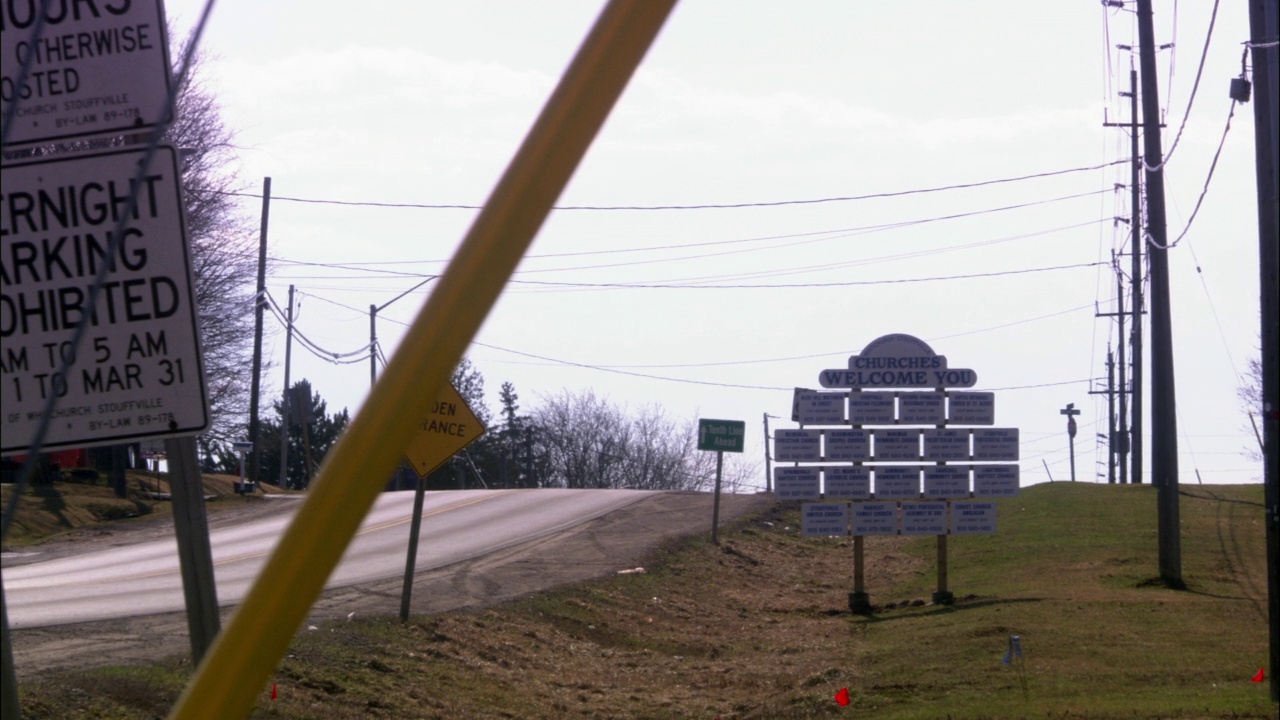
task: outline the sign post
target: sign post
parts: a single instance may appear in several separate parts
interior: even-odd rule
[[[724,451],[741,453],[744,449],[745,435],[745,421],[699,419],[697,450],[712,450],[717,452],[716,474],[714,492],[711,542],[718,546],[718,523]]]
[[[1060,410],[1060,414],[1067,416],[1068,420],[1067,428],[1069,437],[1070,451],[1070,469],[1072,482],[1076,481],[1074,442],[1077,432],[1077,424],[1074,417],[1082,414],[1080,410],[1074,408],[1074,403],[1068,403],[1065,408]]]
[[[414,436],[405,452],[406,458],[419,476],[416,485],[400,610],[400,620],[407,623],[414,575],[425,492],[425,478],[451,457],[483,434],[487,430],[451,384],[443,391],[420,423],[421,431]]]
[[[235,487],[235,491],[239,494],[247,494],[252,491],[245,481],[245,457],[253,448],[253,443],[249,441],[236,441],[232,443],[234,449],[238,456],[240,475],[240,480]]]

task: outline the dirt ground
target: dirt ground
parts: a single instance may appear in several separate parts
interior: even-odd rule
[[[584,523],[562,533],[443,568],[419,573],[414,584],[412,610],[416,615],[480,608],[564,585],[633,568],[665,539],[710,531],[713,497],[706,493],[673,493],[651,496],[608,515]],[[20,680],[51,670],[71,670],[177,657],[189,655],[186,619],[182,612],[162,615],[12,631],[15,661]],[[5,556],[4,567],[46,560],[75,553],[172,536],[171,519],[156,518],[112,528],[79,531]],[[348,617],[398,614],[403,581],[395,579],[325,591],[304,624]],[[210,528],[247,522],[292,507],[290,500],[236,500],[210,514]],[[719,512],[722,525],[765,507],[773,501],[765,495],[723,495]],[[421,546],[418,557],[429,556],[430,546]],[[223,608],[224,625],[235,608]]]

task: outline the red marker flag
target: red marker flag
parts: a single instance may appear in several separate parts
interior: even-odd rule
[[[1260,668],[1253,678],[1252,677],[1252,682],[1256,683],[1260,683],[1264,681],[1265,677],[1264,668]]]
[[[271,690],[270,699],[274,702],[277,698],[277,684],[273,683]]]
[[[837,691],[834,697],[835,701],[842,707],[850,704],[850,696],[847,687]]]

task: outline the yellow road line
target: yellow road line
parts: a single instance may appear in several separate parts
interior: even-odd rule
[[[361,409],[332,450],[304,503],[247,595],[205,657],[169,716],[177,720],[246,718],[264,686],[399,459],[417,427],[404,419],[417,417],[442,388],[478,330],[675,4],[675,0],[611,0],[602,12],[432,293]]]

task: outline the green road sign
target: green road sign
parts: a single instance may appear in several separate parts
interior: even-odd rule
[[[744,448],[745,428],[745,421],[699,419],[697,450],[704,450],[730,452],[743,452]]]

